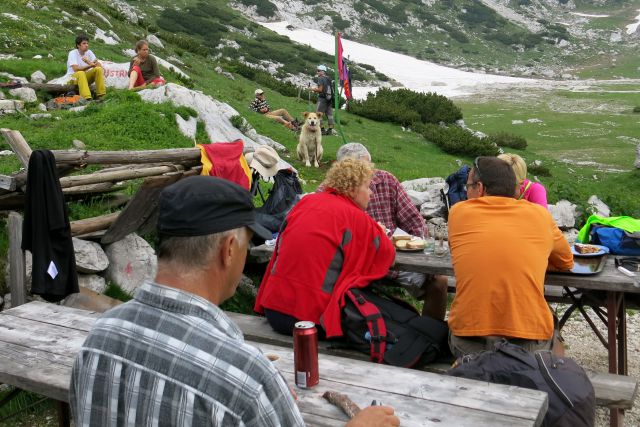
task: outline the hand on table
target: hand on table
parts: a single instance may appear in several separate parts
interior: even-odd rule
[[[362,410],[346,424],[346,427],[395,427],[400,426],[400,421],[398,417],[394,415],[394,409],[388,406],[371,406]]]

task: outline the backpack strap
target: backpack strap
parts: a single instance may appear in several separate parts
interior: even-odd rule
[[[365,299],[364,295],[357,289],[351,289],[346,292],[347,297],[351,300],[356,308],[366,321],[371,336],[370,345],[370,350],[371,360],[377,363],[382,363],[386,348],[387,331],[385,322],[377,306]]]
[[[532,184],[532,183],[533,182],[529,181],[521,193],[517,200],[521,200],[524,196],[525,194]]]

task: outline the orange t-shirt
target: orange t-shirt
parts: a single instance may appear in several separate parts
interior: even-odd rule
[[[457,336],[487,336],[492,335],[537,340],[550,339],[553,333],[553,318],[544,297],[544,280],[548,265],[560,271],[570,269],[574,266],[570,247],[548,211],[542,207],[527,201],[504,197],[486,196],[458,203],[452,209],[449,216],[449,241],[456,280],[456,294],[451,309],[448,322],[452,333]]]

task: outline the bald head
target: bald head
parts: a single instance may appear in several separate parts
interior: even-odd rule
[[[340,147],[336,155],[336,160],[339,161],[348,158],[367,161],[371,162],[371,156],[367,149],[363,144],[352,142],[353,143],[348,143]]]

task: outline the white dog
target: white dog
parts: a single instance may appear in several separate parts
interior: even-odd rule
[[[322,157],[323,153],[323,149],[321,143],[322,136],[321,133],[321,122],[323,113],[305,112],[304,114],[304,123],[302,127],[297,148],[297,153],[300,160],[305,162],[305,166],[310,167],[312,160],[315,167],[319,167],[319,161]]]

